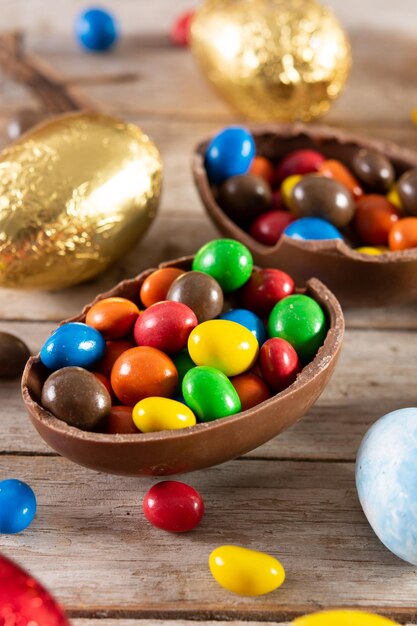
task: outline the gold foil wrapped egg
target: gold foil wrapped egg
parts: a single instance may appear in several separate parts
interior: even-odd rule
[[[203,73],[216,90],[235,110],[251,119],[259,121],[292,121],[297,119],[307,121],[325,113],[344,86],[350,70],[351,56],[349,40],[332,12],[314,0],[206,0],[196,14],[192,23],[191,34],[192,51]]]
[[[62,115],[34,128],[0,153],[0,286],[26,288],[58,289],[70,286],[93,277],[115,260],[123,256],[142,236],[155,216],[161,187],[162,168],[160,154],[150,139],[137,126],[97,113],[76,113]]]

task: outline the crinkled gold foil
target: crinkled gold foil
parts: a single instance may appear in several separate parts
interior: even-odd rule
[[[238,112],[256,121],[290,121],[298,119],[308,121],[325,113],[343,88],[351,68],[351,54],[349,40],[332,12],[313,0],[206,0],[197,12],[192,23],[191,34],[192,51],[205,76],[223,98]]]
[[[140,239],[155,216],[161,187],[162,167],[160,155],[154,144],[138,127],[101,114],[91,113],[75,113],[57,117],[27,133],[0,154],[0,285],[10,287],[57,289],[66,287],[93,277],[126,252]]]

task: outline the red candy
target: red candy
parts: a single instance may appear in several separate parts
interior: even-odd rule
[[[276,182],[279,184],[286,178],[293,175],[302,175],[318,171],[325,158],[322,154],[314,150],[298,150],[288,153],[280,162],[276,170],[275,177]]]
[[[107,419],[105,431],[108,434],[136,434],[140,432],[136,427],[133,421],[132,415],[133,407],[125,406],[113,406]]]
[[[388,241],[388,237],[391,229],[400,217],[398,209],[393,205],[383,196],[375,194],[364,195],[358,202],[354,219],[354,228],[363,243],[373,246],[386,245]]]
[[[197,326],[198,322],[197,318],[193,311],[186,305],[182,303],[174,301],[164,301],[153,305],[144,311],[137,320],[134,330],[135,340],[139,346],[150,346],[169,354],[174,354],[186,347],[189,334]]]
[[[100,373],[104,374],[105,377],[110,378],[112,368],[115,362],[122,353],[136,346],[132,342],[123,340],[117,341],[106,341],[106,351],[104,356],[98,365],[98,369]]]
[[[149,522],[160,529],[171,532],[185,532],[191,530],[198,525],[202,518],[204,513],[204,503],[202,497],[195,489],[190,486],[178,481],[163,481],[153,486],[146,494],[143,501],[143,507],[144,513]]]
[[[103,374],[99,372],[92,372],[97,379],[101,382],[108,392],[111,398],[115,397],[114,396],[112,388],[110,382],[109,378]]]
[[[283,199],[281,190],[277,189],[275,189],[272,193],[272,210],[277,211],[287,211],[287,209],[285,203]]]
[[[250,229],[250,235],[259,242],[270,246],[275,245],[280,238],[284,230],[295,218],[292,214],[287,211],[279,210],[273,210],[265,213],[258,217],[253,223]]]
[[[260,351],[259,361],[263,377],[267,383],[274,391],[279,392],[293,383],[302,368],[297,353],[290,343],[283,339],[279,338],[271,338],[264,343]]]
[[[251,310],[263,319],[267,318],[272,309],[276,303],[285,297],[292,294],[295,287],[293,279],[283,271],[275,269],[262,269],[253,272],[249,280],[243,287],[241,291],[241,300],[244,307]]]
[[[187,11],[179,16],[172,25],[170,32],[170,37],[172,42],[176,45],[185,47],[189,45],[190,33],[191,22],[194,16],[195,11]]]

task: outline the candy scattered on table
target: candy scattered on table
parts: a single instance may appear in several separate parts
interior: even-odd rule
[[[285,579],[285,572],[283,567],[277,559],[265,553],[233,545],[224,545],[213,550],[209,558],[209,565],[211,573],[220,586],[236,594],[244,596],[260,596],[271,592],[280,587]]]
[[[321,306],[307,295],[294,295],[295,285],[290,275],[277,269],[254,269],[251,253],[243,244],[231,239],[218,239],[203,246],[195,256],[190,271],[169,267],[149,272],[133,300],[119,297],[107,297],[97,301],[87,310],[85,322],[70,322],[62,325],[48,338],[41,350],[41,361],[50,372],[43,385],[42,404],[51,413],[72,427],[120,435],[126,435],[186,429],[196,424],[225,418],[254,407],[292,384],[304,365],[312,360],[324,341],[327,331],[327,321]]]
[[[0,533],[11,534],[19,533],[28,527],[35,517],[37,504],[35,494],[29,485],[17,479],[8,479],[0,481]],[[0,607],[0,616],[1,614],[1,605]]]
[[[15,378],[21,376],[27,361],[31,355],[28,347],[21,339],[14,335],[6,332],[0,332],[0,378]]]
[[[292,622],[293,626],[398,626],[397,623],[381,616],[360,611],[343,610],[326,611],[304,616],[296,619]]]
[[[171,532],[186,532],[191,530],[199,524],[204,514],[204,502],[199,492],[190,486],[182,482],[169,480],[160,482],[153,486],[146,494],[143,501],[143,507],[144,513],[149,522],[160,529]]]
[[[75,33],[78,41],[85,49],[95,52],[102,52],[111,48],[116,42],[118,38],[118,28],[114,16],[109,12],[100,8],[89,8],[81,13],[78,17],[75,24]]]
[[[417,408],[404,408],[387,414],[376,421],[371,427],[365,436],[358,451],[356,465],[356,483],[360,502],[367,518],[376,535],[389,550],[405,561],[417,566],[417,510],[416,506],[417,492]]]

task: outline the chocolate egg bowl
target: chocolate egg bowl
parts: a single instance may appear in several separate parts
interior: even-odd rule
[[[194,180],[199,194],[208,214],[223,235],[240,241],[249,248],[257,265],[261,267],[278,268],[292,274],[297,284],[303,284],[311,275],[319,278],[333,291],[343,306],[383,306],[407,303],[417,301],[417,248],[371,256],[359,253],[342,240],[299,241],[283,235],[274,246],[263,245],[254,239],[227,216],[217,202],[209,183],[204,165],[204,158],[210,138],[196,146],[192,166]],[[301,124],[280,124],[258,127],[252,131],[257,154],[276,162],[290,151],[302,149],[318,149],[327,159],[336,159],[349,166],[357,149],[364,148],[384,154],[393,164],[397,177],[407,170],[417,166],[417,153],[394,145],[353,135],[322,126],[308,126]]]
[[[306,287],[296,291],[310,295],[322,306],[328,321],[328,331],[324,343],[311,363],[304,367],[294,383],[281,392],[251,409],[207,423],[201,423],[186,429],[126,435],[113,435],[86,431],[70,426],[55,417],[40,405],[42,385],[50,373],[41,362],[39,354],[28,361],[22,379],[22,392],[24,401],[33,425],[47,444],[63,456],[79,464],[95,470],[124,475],[162,475],[179,474],[212,466],[237,457],[261,445],[295,423],[311,407],[321,394],[334,371],[341,348],[344,330],[344,320],[342,310],[335,296],[318,280],[312,279],[306,282]],[[93,304],[101,299],[116,296],[130,299],[139,304],[140,288],[145,278],[156,270],[152,267],[133,279],[122,281],[110,291],[100,295],[77,316],[63,322],[84,322],[86,314]],[[158,267],[174,267],[191,270],[192,257],[186,257],[162,264]]]

